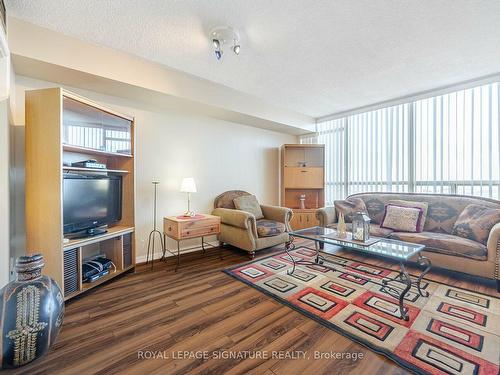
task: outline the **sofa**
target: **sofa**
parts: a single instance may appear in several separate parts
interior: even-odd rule
[[[496,280],[498,292],[500,289],[500,220],[495,219],[486,226],[491,228],[485,237],[484,243],[457,236],[454,226],[461,213],[470,205],[478,205],[493,209],[500,209],[500,201],[485,198],[453,195],[406,193],[390,193],[372,192],[355,194],[348,197],[346,201],[355,198],[361,198],[371,219],[370,228],[371,235],[422,244],[426,246],[423,254],[432,261],[433,266],[461,272]],[[403,232],[398,232],[379,227],[384,216],[385,206],[388,202],[396,200],[415,202],[427,202],[428,209],[422,233]],[[316,215],[320,226],[335,227],[338,219],[335,207],[325,207],[317,210]],[[468,228],[473,231],[480,228]]]
[[[250,259],[253,259],[256,251],[285,243],[289,241],[290,222],[292,215],[292,210],[288,208],[266,205],[260,205],[261,210],[263,215],[263,219],[257,219],[252,213],[236,209],[233,199],[252,194],[241,190],[232,190],[221,194],[214,199],[214,209],[212,214],[221,218],[221,232],[219,236],[219,240],[222,246],[226,243],[249,252]]]

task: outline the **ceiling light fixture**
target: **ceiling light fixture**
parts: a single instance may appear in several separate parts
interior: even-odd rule
[[[214,28],[210,32],[210,38],[214,47],[214,52],[217,60],[221,60],[223,53],[223,46],[226,44],[232,44],[231,50],[238,56],[241,50],[240,41],[240,36],[238,31],[231,27],[227,26],[219,26]]]

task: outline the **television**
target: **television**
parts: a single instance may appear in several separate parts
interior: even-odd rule
[[[90,236],[104,233],[107,231],[96,228],[116,222],[121,219],[122,211],[122,180],[121,176],[108,175],[91,175],[67,173],[63,175],[63,234],[68,234],[78,232],[84,232],[84,236]]]

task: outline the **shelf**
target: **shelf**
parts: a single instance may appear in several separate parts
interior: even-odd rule
[[[63,166],[62,168],[63,170],[74,171],[96,172],[102,172],[113,173],[126,174],[131,172],[124,170],[107,169],[91,168],[79,167]]]
[[[124,272],[125,271],[113,271],[108,274],[102,277],[91,283],[82,283],[82,291],[85,291],[103,283]]]
[[[63,243],[63,250],[75,249],[75,247],[79,247],[103,241],[104,240],[112,238],[117,237],[124,234],[133,232],[135,227],[121,226],[115,226],[113,227],[107,228],[108,232],[104,234],[95,236],[77,239],[71,240],[67,243]]]
[[[133,158],[133,155],[120,153],[103,151],[89,148],[71,145],[65,144],[63,144],[63,150],[66,151],[75,152],[94,155],[99,155],[116,157]]]

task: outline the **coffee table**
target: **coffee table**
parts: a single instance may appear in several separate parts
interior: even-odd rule
[[[430,294],[421,287],[422,278],[428,273],[432,266],[431,261],[420,253],[426,246],[392,239],[380,238],[379,241],[371,245],[367,246],[334,238],[327,236],[335,236],[337,232],[335,229],[317,226],[290,232],[289,231],[290,239],[285,246],[285,251],[290,258],[293,264],[293,268],[287,271],[288,274],[293,274],[297,265],[315,265],[319,264],[329,268],[334,271],[340,271],[355,277],[364,279],[372,283],[382,286],[387,293],[399,301],[399,307],[401,318],[405,320],[409,320],[408,310],[404,305],[404,297],[413,285],[421,296],[426,297]],[[327,259],[321,254],[330,254],[323,251],[324,244],[329,244],[338,246],[350,251],[382,257],[399,262],[400,271],[396,277],[384,277],[380,279],[380,282],[371,278],[364,277],[357,273],[353,273],[349,271],[350,267],[331,259]],[[302,260],[298,260],[289,253],[289,252],[300,248],[307,248],[316,252],[314,261]],[[410,276],[407,271],[405,265],[411,258],[415,258],[419,265],[424,266],[423,271],[416,277]],[[314,249],[304,246],[295,247],[294,242],[296,237],[314,241],[315,247]],[[402,290],[388,284],[392,281],[400,282],[405,286]],[[365,274],[370,272],[363,271]]]

